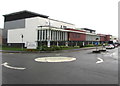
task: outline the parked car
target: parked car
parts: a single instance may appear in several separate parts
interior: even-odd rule
[[[112,44],[109,44],[104,47],[107,49],[114,49],[116,47]]]
[[[114,46],[117,47],[118,47],[118,43],[115,43]]]

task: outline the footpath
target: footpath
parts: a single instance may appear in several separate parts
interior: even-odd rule
[[[5,53],[46,53],[59,52],[65,52],[74,51],[87,50],[92,49],[96,49],[96,47],[86,47],[82,48],[72,49],[66,50],[62,50],[50,51],[18,51],[6,50],[0,50],[0,52]],[[100,48],[102,47],[97,47]]]

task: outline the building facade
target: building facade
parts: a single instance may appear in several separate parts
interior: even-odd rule
[[[110,39],[110,35],[108,35],[96,34],[96,31],[91,29],[85,28],[76,28],[74,24],[69,23],[53,19],[49,18],[49,16],[44,15],[28,11],[24,10],[26,11],[22,11],[14,13],[4,15],[5,20],[4,21],[4,25],[3,36],[5,40],[4,44],[5,43],[9,44],[10,46],[14,46],[18,47],[22,45],[24,45],[24,47],[34,46],[35,50],[38,47],[45,45],[46,45],[49,47],[52,45],[57,45],[57,46],[61,45],[70,46],[83,46],[89,44],[94,44],[96,41],[100,43],[103,42],[109,41]],[[98,40],[95,39],[97,38]]]
[[[5,19],[4,26],[4,38],[6,38],[7,42],[8,43],[12,45],[21,46],[21,44],[24,44],[24,47],[27,47],[27,43],[33,43],[38,46],[39,46],[40,42],[47,43],[48,46],[52,45],[49,43],[55,41],[55,42],[62,41],[67,41],[67,31],[64,30],[67,28],[74,28],[75,30],[75,25],[70,23],[65,22],[52,19],[48,18],[49,16],[39,14],[28,11],[21,11],[19,12],[13,13],[5,15],[4,14]]]

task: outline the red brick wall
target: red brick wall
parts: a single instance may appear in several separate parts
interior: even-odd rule
[[[110,41],[110,35],[106,35],[106,41]]]
[[[77,33],[69,32],[68,34],[70,35],[68,36],[69,38],[68,37],[69,41],[85,41],[86,37],[86,35],[81,33]]]
[[[106,36],[100,36],[100,41],[106,41]]]

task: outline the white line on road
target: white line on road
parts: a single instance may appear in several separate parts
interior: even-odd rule
[[[96,58],[100,61],[95,62],[98,64],[103,62],[103,59],[99,58]]]
[[[14,67],[10,66],[9,66],[7,62],[4,63],[0,65],[2,65],[8,68],[12,69],[23,70],[27,68]]]
[[[56,54],[54,55],[60,56],[60,54]]]
[[[7,53],[10,54],[15,54],[13,53]]]

